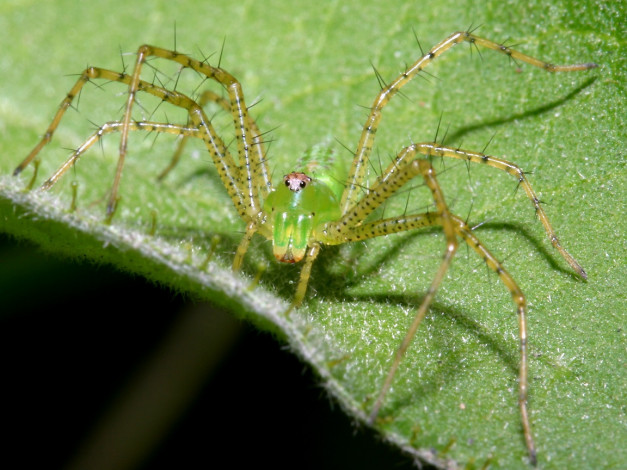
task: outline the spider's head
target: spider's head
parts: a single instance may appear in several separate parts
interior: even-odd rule
[[[325,184],[300,172],[294,172],[285,176],[282,184],[268,196],[264,204],[264,210],[270,215],[268,220],[272,225],[273,254],[279,262],[290,263],[296,263],[304,258],[307,248],[311,241],[316,241],[316,229],[325,223],[339,217],[339,205],[335,196]]]

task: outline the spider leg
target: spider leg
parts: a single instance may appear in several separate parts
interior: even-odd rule
[[[418,175],[422,175],[429,189],[431,190],[438,213],[449,212],[438,184],[432,177],[434,171],[429,162],[423,159],[415,159],[419,149],[415,144],[402,149],[388,167],[377,179],[373,185],[363,197],[347,212],[337,221],[326,224],[325,230],[321,236],[324,243],[329,244],[344,243],[350,238],[350,234],[377,208],[410,180]]]
[[[497,258],[492,255],[473,233],[463,219],[453,216],[456,226],[456,231],[468,245],[472,247],[493,271],[497,273],[501,281],[508,289],[516,306],[519,325],[520,355],[519,378],[519,405],[524,436],[526,445],[532,465],[536,465],[536,453],[532,429],[530,423],[527,405],[528,389],[528,365],[527,342],[526,300],[523,293],[510,274],[506,271]]]
[[[188,111],[192,122],[198,130],[199,136],[204,140],[220,176],[241,217],[246,217],[244,195],[240,187],[239,178],[239,168],[201,108],[192,100],[184,94],[167,90],[139,79],[137,84],[138,90],[152,95]],[[91,80],[96,79],[108,80],[130,85],[132,79],[129,75],[95,67],[89,67],[84,71],[61,104],[52,122],[41,140],[15,170],[14,175],[19,174],[36,156],[51,139],[65,112],[84,85]],[[117,186],[119,182],[116,171],[116,179],[112,188],[109,202],[113,201],[113,205],[109,205],[107,210],[108,214],[112,214],[117,197]],[[123,135],[132,129],[134,120],[127,123],[120,121],[122,127],[120,131]]]
[[[378,413],[400,363],[430,305],[458,247],[457,237],[452,217],[435,176],[435,171],[427,159],[415,159],[417,152],[415,145],[402,149],[389,170],[380,176],[367,194],[344,216],[337,222],[327,224],[327,232],[335,239],[344,242],[352,239],[352,233],[368,238],[384,234],[384,229],[395,225],[386,225],[382,220],[378,223],[365,223],[363,229],[358,228],[370,213],[413,178],[420,175],[430,190],[436,206],[436,214],[438,222],[443,228],[446,239],[446,246],[441,263],[407,333],[396,354],[383,386],[373,408],[369,421],[372,422]],[[407,227],[407,221],[399,224],[399,229]],[[424,218],[424,220],[416,219],[420,223],[428,223],[430,219]]]
[[[223,110],[230,111],[230,106],[229,102],[219,95],[210,90],[207,90],[202,93],[196,103],[202,108],[209,102],[216,102]],[[178,163],[190,136],[183,136],[177,147],[177,148],[169,164],[157,177],[158,180],[163,180]]]
[[[261,136],[255,132],[256,125],[253,126],[245,101],[241,85],[233,76],[223,69],[191,58],[178,52],[143,44],[137,51],[137,57],[129,86],[128,97],[124,116],[122,120],[123,126],[117,170],[109,203],[110,208],[114,206],[114,196],[117,191],[127,149],[128,127],[131,121],[132,109],[135,99],[135,95],[139,90],[141,69],[147,58],[153,56],[178,63],[184,67],[192,69],[223,86],[229,95],[230,109],[233,119],[240,163],[237,179],[230,177],[222,178],[228,191],[230,185],[235,185],[237,189],[232,189],[233,193],[237,193],[237,197],[233,199],[244,220],[261,219],[263,211],[260,195],[269,192],[271,188],[265,159],[262,152],[254,149],[261,145]],[[197,103],[192,101],[188,109],[194,125],[202,127],[201,122],[206,117]]]
[[[437,44],[379,92],[370,109],[369,115],[364,125],[349,174],[346,186],[341,202],[341,209],[343,214],[347,214],[359,200],[366,176],[366,171],[383,110],[390,100],[408,83],[422,72],[432,61],[455,45],[464,42],[485,47],[501,53],[515,60],[521,61],[550,72],[559,72],[582,71],[597,67],[595,63],[590,63],[559,66],[540,60],[519,52],[504,45],[477,36],[468,31],[454,33],[444,40]]]
[[[221,179],[242,218],[247,221],[253,218],[262,218],[260,193],[264,198],[272,189],[261,135],[255,121],[249,116],[239,82],[227,72],[222,69],[197,61],[177,52],[149,46],[143,46],[139,48],[133,74],[129,75],[95,67],[87,67],[64,99],[42,139],[14,171],[14,175],[19,174],[36,156],[51,139],[65,112],[85,84],[92,79],[104,79],[128,84],[129,94],[121,124],[120,152],[107,207],[107,214],[109,218],[115,211],[117,196],[128,145],[128,133],[133,129],[132,110],[136,94],[140,92],[147,92],[163,100],[188,111],[192,125],[198,129],[199,135],[205,142],[211,154]],[[221,84],[228,92],[230,99],[230,111],[233,117],[240,158],[239,165],[231,156],[198,103],[181,93],[156,86],[144,81],[140,77],[142,66],[148,56],[154,56],[177,62],[185,67],[190,68]]]
[[[65,112],[70,106],[75,97],[77,96],[84,85],[90,80],[89,69],[86,69],[81,75],[74,85],[60,104],[59,108],[47,130],[36,146],[31,151],[27,157],[15,168],[13,175],[16,176],[24,170],[35,158],[40,152],[45,145],[49,143]]]
[[[394,231],[394,220],[398,221],[398,231],[417,225],[437,223],[442,226],[446,239],[446,246],[441,263],[407,333],[396,354],[383,386],[373,408],[369,421],[373,421],[378,413],[400,363],[431,303],[444,277],[458,246],[457,236],[452,217],[435,176],[435,171],[427,159],[415,159],[417,152],[415,145],[402,149],[390,168],[380,176],[366,195],[343,217],[339,221],[327,224],[326,231],[330,239],[323,241],[328,244],[338,243],[383,235],[389,230]],[[436,209],[436,214],[429,216],[419,216],[413,220],[402,218],[382,221],[360,225],[377,207],[417,175],[421,175],[432,194]]]
[[[456,235],[460,236],[484,261],[488,267],[496,273],[501,281],[509,291],[516,306],[519,325],[520,355],[519,378],[519,395],[518,399],[525,441],[532,462],[536,461],[536,454],[527,406],[528,386],[528,376],[526,302],[524,295],[512,277],[498,260],[481,242],[474,234],[471,229],[463,219],[455,215],[451,214]],[[347,241],[358,241],[383,235],[432,226],[442,225],[441,215],[435,213],[418,214],[386,219],[367,223],[355,228]],[[369,416],[369,423],[373,423],[380,410],[385,396],[391,386],[395,374],[417,328],[416,323],[420,323],[426,314],[426,310],[419,310],[401,345],[397,351],[392,365],[371,412]],[[421,308],[425,304],[424,299]]]
[[[311,274],[311,270],[314,262],[320,252],[321,244],[317,242],[312,242],[308,248],[300,274],[299,282],[297,286],[293,300],[289,308],[286,313],[286,315],[293,309],[299,307],[305,296],[309,279]]]
[[[254,235],[258,229],[256,220],[251,220],[247,225],[246,229],[245,234],[237,248],[232,267],[233,271],[238,271],[241,267],[245,255],[251,242]]]
[[[250,192],[247,188],[251,181],[241,182],[240,168],[231,155],[202,109],[196,102],[182,93],[173,91],[139,80],[136,85],[138,91],[148,93],[176,106],[188,110],[192,126],[181,126],[197,128],[197,137],[202,138],[218,171],[220,177],[240,216],[245,220],[249,220],[251,204],[247,202],[246,194]],[[131,85],[133,77],[129,75],[95,67],[89,67],[84,71],[61,104],[48,129],[38,144],[14,171],[14,175],[19,174],[36,156],[51,139],[65,112],[84,85],[89,81],[95,79],[103,79]],[[256,170],[259,174],[267,174],[267,166],[265,160],[257,162],[258,157],[263,154],[260,137],[255,136],[255,149],[252,153],[255,158],[254,162]],[[116,175],[110,194],[107,210],[108,217],[114,212],[120,173],[116,169]],[[51,182],[45,184],[45,190],[53,185],[58,179],[81,154],[67,160],[60,173],[54,175]],[[127,122],[118,120],[120,127],[116,128],[123,136],[135,128],[136,121]],[[154,130],[159,131],[165,128],[157,126]],[[121,169],[120,160],[118,160],[118,169]],[[255,124],[250,128],[257,129]]]
[[[519,375],[519,405],[525,440],[531,461],[535,462],[536,451],[527,409],[528,372],[527,345],[526,304],[524,295],[513,279],[498,260],[487,250],[463,220],[450,212],[435,176],[435,171],[427,159],[415,158],[423,149],[419,143],[401,150],[392,164],[378,179],[366,195],[344,216],[337,222],[327,224],[325,228],[330,237],[324,243],[330,244],[361,240],[392,233],[433,225],[442,225],[446,238],[446,248],[440,265],[393,360],[392,364],[370,414],[368,421],[372,424],[378,414],[400,364],[420,324],[424,318],[447,271],[458,247],[457,235],[461,238],[482,257],[490,269],[496,272],[503,283],[510,292],[516,305],[519,322],[520,351],[521,357]],[[437,212],[392,218],[371,222],[363,223],[370,213],[413,178],[421,175],[432,194]]]
[[[270,177],[267,166],[260,163],[265,161],[265,151],[263,143],[260,139],[261,133],[255,121],[250,117],[250,126],[255,139],[256,144],[253,149],[258,154],[254,161],[256,165],[260,166],[259,170],[262,175],[264,183],[261,188],[262,197],[265,198],[271,189]],[[204,106],[211,102],[215,103],[225,111],[230,112],[230,103],[225,98],[210,90],[207,90],[202,93],[197,101],[198,105],[204,108]],[[180,141],[170,163],[158,176],[158,180],[163,180],[171,170],[175,167],[184,151],[184,147],[191,136],[185,134]]]
[[[85,141],[82,145],[78,147],[53,175],[43,183],[40,190],[48,190],[75,164],[82,155],[105,135],[122,130],[122,123],[118,121],[113,121],[104,124]],[[188,137],[199,137],[198,129],[174,124],[167,124],[155,122],[142,121],[140,122],[131,122],[128,130],[166,133]]]
[[[503,159],[481,153],[438,145],[435,143],[419,143],[414,145],[418,152],[427,156],[434,156],[454,158],[471,162],[484,164],[496,168],[509,174],[517,178],[518,182],[525,192],[534,207],[535,212],[544,227],[546,233],[553,246],[568,263],[583,279],[587,279],[587,274],[583,268],[565,248],[561,244],[544,210],[541,205],[540,201],[527,178],[524,171],[516,164]]]
[[[210,102],[215,102],[224,110],[228,112],[230,109],[230,105],[228,101],[216,93],[210,90],[205,90],[200,96],[197,101],[197,104],[204,109],[204,106]],[[157,177],[158,180],[163,180],[178,163],[190,136],[182,136],[182,137],[172,158],[168,165]]]

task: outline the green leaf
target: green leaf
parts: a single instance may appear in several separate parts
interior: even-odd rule
[[[135,3],[117,1],[85,5],[68,2],[3,6],[2,69],[0,167],[0,229],[66,255],[105,262],[223,306],[283,338],[312,368],[347,413],[362,422],[380,387],[393,356],[441,259],[444,237],[436,230],[392,236],[338,249],[325,249],[314,271],[305,306],[285,317],[299,267],[273,265],[267,244],[259,239],[251,248],[243,275],[233,275],[229,267],[243,227],[201,145],[190,146],[181,163],[162,185],[154,182],[176,148],[171,138],[133,134],[124,171],[120,207],[111,225],[104,224],[104,197],[111,184],[117,156],[116,136],[90,151],[51,192],[25,191],[32,169],[16,179],[9,175],[43,132],[75,77],[85,63],[120,70],[119,48],[132,53],[142,42],[171,47],[175,17],[178,50],[216,52],[227,38],[220,64],[240,79],[262,131],[272,129],[270,159],[275,177],[284,174],[306,149],[323,141],[343,152],[335,138],[351,149],[355,148],[366,111],[379,89],[370,62],[387,82],[420,56],[412,28],[425,49],[457,30],[481,23],[478,34],[498,42],[509,38],[520,51],[560,64],[597,61],[599,69],[577,74],[549,74],[488,51],[456,47],[433,64],[425,81],[417,79],[385,110],[376,146],[382,161],[412,141],[432,141],[440,117],[450,144],[481,151],[489,141],[488,153],[514,161],[527,171],[563,244],[588,271],[589,282],[582,282],[551,247],[527,199],[511,177],[489,168],[452,162],[435,163],[447,200],[458,214],[481,226],[475,233],[504,263],[525,293],[529,304],[530,407],[540,463],[545,468],[611,468],[626,464],[625,288],[625,70],[622,4],[589,2],[511,3],[491,1],[463,7],[457,2],[398,2],[397,6],[351,1],[306,6],[284,1],[226,5],[192,2],[153,2],[137,20]],[[384,438],[413,456],[440,466],[526,467],[526,456],[517,405],[518,337],[516,313],[507,291],[473,254],[462,247],[399,371],[376,426]],[[69,149],[81,144],[97,124],[120,118],[125,89],[115,84],[88,85],[80,96],[79,112],[69,110],[51,145],[42,152],[38,185],[61,164]],[[151,118],[185,123],[185,115],[162,104]],[[269,264],[259,286],[250,289],[259,262]],[[71,213],[72,181],[78,182],[77,210]],[[199,78],[190,74],[179,88],[196,86]],[[141,98],[147,118],[157,104]],[[386,210],[404,210],[404,195]],[[157,69],[175,73],[167,64],[151,62]],[[210,248],[213,234],[221,237],[217,249]],[[122,56],[128,68],[135,56]],[[228,120],[217,129],[227,133]]]

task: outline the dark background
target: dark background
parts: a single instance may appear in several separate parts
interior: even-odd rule
[[[57,468],[66,466],[85,446],[97,425],[117,403],[130,393],[131,386],[182,315],[191,309],[202,309],[202,316],[225,315],[184,296],[107,267],[76,261],[66,261],[41,252],[37,247],[2,235],[0,239],[0,357],[2,372],[2,425],[8,436],[3,439],[3,460],[21,463],[19,467]],[[168,428],[155,439],[142,463],[131,468],[182,468],[228,461],[228,467],[270,465],[274,468],[415,468],[410,458],[378,440],[372,431],[354,425],[319,385],[311,371],[274,338],[228,319],[233,339],[222,353],[225,359],[199,379],[198,391],[175,417]],[[115,447],[105,448],[103,463],[117,452]],[[130,435],[130,440],[143,437]]]

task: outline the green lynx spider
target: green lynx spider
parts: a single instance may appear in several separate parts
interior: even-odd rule
[[[64,114],[85,83],[98,78],[128,85],[128,96],[122,120],[105,123],[81,146],[67,160],[42,186],[43,190],[51,188],[83,153],[106,133],[121,132],[121,141],[117,166],[107,205],[109,218],[115,211],[118,189],[126,156],[129,131],[143,130],[199,138],[204,141],[224,186],[246,226],[245,234],[237,249],[233,263],[234,271],[240,268],[253,236],[257,233],[273,242],[274,255],[281,263],[304,261],[291,309],[300,305],[305,295],[313,263],[323,245],[336,245],[429,226],[441,226],[446,239],[442,261],[397,352],[368,418],[370,425],[375,420],[401,361],[430,305],[458,248],[458,237],[473,249],[497,275],[511,294],[518,314],[520,344],[519,403],[523,433],[531,463],[536,463],[536,452],[527,407],[528,376],[526,302],[523,293],[502,265],[477,238],[464,220],[451,212],[445,200],[428,157],[448,157],[487,165],[512,175],[524,189],[552,244],[576,272],[585,280],[586,272],[562,246],[523,170],[513,163],[485,154],[440,145],[436,142],[415,143],[400,150],[395,159],[368,188],[366,170],[384,108],[394,96],[436,58],[458,43],[465,42],[497,51],[511,58],[551,72],[583,71],[596,67],[594,63],[560,66],[542,61],[468,32],[456,32],[436,45],[378,93],[362,131],[345,185],[332,184],[334,178],[325,176],[323,166],[310,161],[308,166],[285,176],[283,183],[276,188],[272,185],[261,132],[249,114],[240,83],[228,72],[175,51],[144,45],[138,49],[134,69],[131,75],[95,67],[87,67],[65,98],[42,139],[15,171],[16,176],[28,165],[51,139]],[[173,61],[219,83],[228,92],[228,100],[209,91],[197,101],[179,92],[149,83],[140,78],[141,69],[150,56]],[[416,176],[422,178],[432,194],[435,210],[372,221],[365,220],[374,210]],[[187,111],[190,117],[187,125],[132,120],[131,115],[137,93],[146,93]],[[202,109],[207,102],[216,103],[231,114],[234,122],[238,156],[234,158]],[[179,151],[162,177],[178,160]]]

